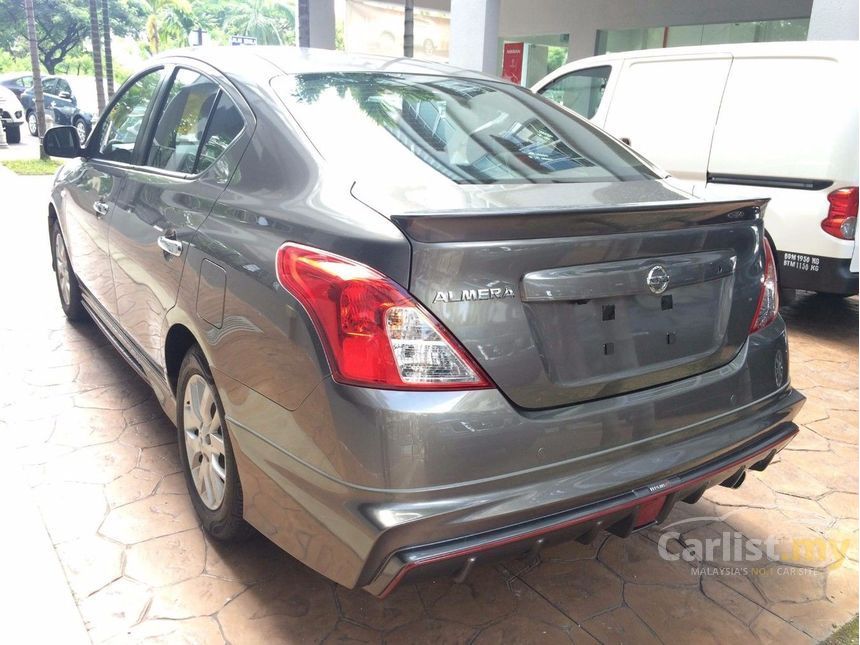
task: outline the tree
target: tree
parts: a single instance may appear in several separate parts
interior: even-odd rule
[[[111,38],[110,17],[109,0],[102,0],[102,18],[104,37],[104,53],[105,73],[107,84],[107,99],[110,100],[114,95],[114,77],[112,53]]]
[[[227,8],[227,18],[224,26],[233,34],[254,37],[260,45],[281,45],[289,40],[288,35],[295,30],[295,18],[293,12],[285,5],[275,0],[252,0],[241,2],[233,2]]]
[[[35,15],[38,55],[48,73],[55,74],[56,66],[75,50],[79,50],[84,40],[90,32],[90,18],[87,4],[81,0],[38,0],[38,11]],[[27,25],[24,0],[0,0],[0,47],[16,56],[29,55],[29,44],[26,37]],[[142,0],[113,0],[110,21],[113,33],[120,36],[135,35],[141,31],[147,18]]]
[[[37,41],[36,22],[33,0],[24,0],[24,4],[26,17],[27,35],[27,39],[29,42],[29,47],[34,89],[34,99],[40,140],[44,137],[45,131],[44,97],[42,87]],[[45,160],[49,159],[40,142],[40,159]]]
[[[157,54],[163,46],[172,47],[186,44],[187,35],[193,26],[192,8],[187,0],[147,0],[145,4],[147,13],[146,28],[147,41],[150,53]]]
[[[104,110],[105,105],[104,86],[104,80],[101,53],[101,44],[99,31],[99,23],[96,0],[89,0],[90,26],[90,31],[96,88],[97,101],[98,109],[100,113]]]
[[[404,0],[404,37],[403,41],[404,47],[404,57],[413,57],[414,53],[414,0]]]

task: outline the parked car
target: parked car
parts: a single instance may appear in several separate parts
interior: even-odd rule
[[[142,378],[147,380],[177,428],[180,457],[194,508],[215,540],[241,539],[253,526],[288,552],[336,582],[384,596],[404,580],[447,573],[463,580],[475,563],[531,552],[561,540],[591,541],[602,529],[624,536],[663,520],[677,502],[695,502],[710,485],[739,486],[748,468],[762,470],[797,433],[794,417],[804,398],[790,387],[785,326],[778,313],[775,265],[762,231],[763,200],[702,201],[671,187],[651,165],[586,121],[516,85],[442,65],[290,48],[215,48],[158,57],[123,85],[83,147],[71,127],[52,128],[43,141],[48,154],[71,159],[59,170],[45,210],[62,309],[73,321],[90,316]],[[143,111],[140,127],[126,127]]]
[[[20,127],[24,120],[24,114],[22,105],[16,97],[14,93],[5,87],[0,86],[0,120],[8,143],[19,143],[21,138]]]
[[[66,79],[56,76],[47,76],[42,79],[43,93],[46,113],[51,112],[55,125],[69,125],[76,129],[81,142],[85,141],[92,127],[93,116],[91,112],[81,109],[69,83]],[[38,126],[35,108],[35,94],[32,87],[21,93],[21,102],[26,110],[26,119],[29,131],[32,136],[38,136]]]
[[[860,75],[860,51],[856,42],[779,42],[675,48],[626,52],[584,59],[565,65],[536,84],[533,90],[587,117],[671,173],[687,189],[704,198],[729,199],[757,196],[771,198],[766,217],[768,239],[777,257],[780,283],[785,290],[800,289],[844,295],[858,294],[858,254],[856,238],[858,203],[858,113],[860,106],[857,84],[844,81]]]
[[[32,86],[32,74],[23,72],[7,72],[0,75],[0,86],[7,88],[15,94],[16,98],[20,97],[21,93]]]

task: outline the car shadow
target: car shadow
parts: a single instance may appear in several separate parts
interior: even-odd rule
[[[810,292],[799,292],[797,299],[792,303],[781,308],[780,313],[785,320],[790,331],[800,331],[822,339],[851,344],[856,347],[858,335],[858,298],[835,296]]]

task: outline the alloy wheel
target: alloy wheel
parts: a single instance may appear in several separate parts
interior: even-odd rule
[[[71,302],[71,278],[68,257],[62,234],[58,231],[55,236],[56,275],[63,303],[68,307]]]
[[[184,397],[183,426],[186,454],[193,482],[201,500],[207,508],[214,510],[219,508],[224,498],[226,484],[227,460],[222,422],[212,386],[199,374],[193,374],[185,385]]]
[[[85,122],[79,119],[75,124],[76,131],[77,131],[80,142],[82,145],[85,143],[87,136],[87,128]]]
[[[27,117],[28,128],[32,136],[36,136],[38,133],[38,122],[35,113],[30,113]]]

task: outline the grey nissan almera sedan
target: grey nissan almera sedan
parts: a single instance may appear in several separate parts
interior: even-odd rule
[[[60,299],[69,319],[91,318],[153,390],[178,429],[179,448],[192,501],[206,531],[219,540],[241,539],[254,527],[295,557],[336,582],[381,596],[418,575],[466,577],[476,563],[538,551],[559,540],[591,541],[602,529],[621,536],[662,521],[677,502],[696,502],[710,485],[739,486],[747,469],[762,470],[793,437],[803,397],[790,387],[785,326],[778,314],[776,270],[763,226],[764,201],[702,202],[671,187],[657,169],[588,122],[520,87],[474,73],[414,61],[262,47],[190,50],[156,58],[122,87],[82,147],[72,128],[53,128],[44,139],[49,154],[71,158],[57,173],[46,214]]]

